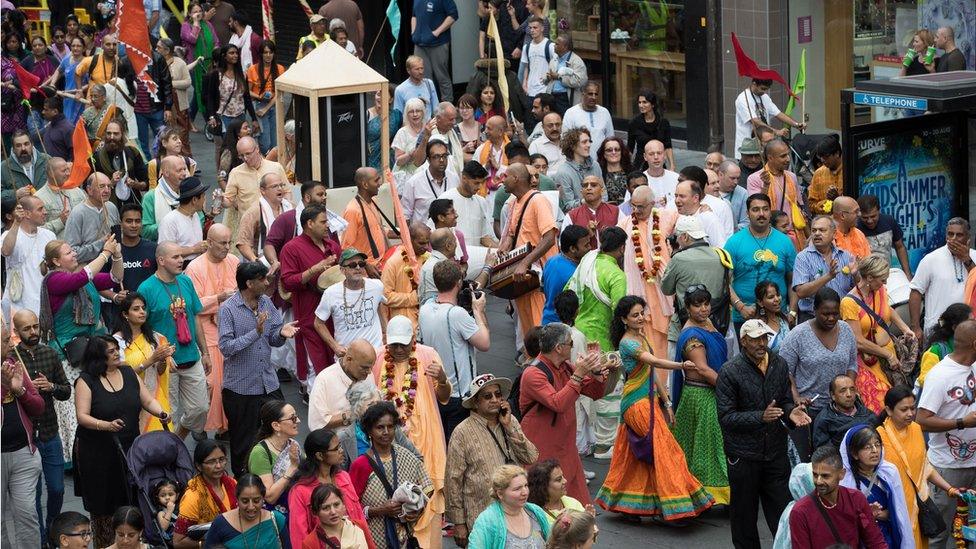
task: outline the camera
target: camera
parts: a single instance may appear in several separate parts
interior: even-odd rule
[[[465,310],[470,315],[474,316],[473,309],[473,299],[482,296],[484,292],[478,289],[474,281],[468,280],[460,281],[462,286],[457,297],[457,305]]]

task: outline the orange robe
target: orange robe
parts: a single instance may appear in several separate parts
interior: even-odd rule
[[[508,219],[506,234],[513,234],[524,209],[525,213],[519,232],[515,236],[514,249],[529,243],[537,247],[543,236],[554,230],[558,236],[558,228],[553,217],[551,203],[542,195],[530,201],[529,198],[537,192],[531,190],[514,203],[511,214]],[[519,317],[520,328],[524,337],[534,327],[540,325],[545,303],[545,295],[540,291],[532,291],[514,300],[514,304]],[[557,242],[545,252],[539,262],[541,268],[550,257],[557,254],[558,242]]]
[[[444,484],[446,473],[446,459],[447,447],[435,392],[435,380],[423,373],[426,367],[432,363],[443,364],[435,349],[417,343],[415,355],[417,360],[418,380],[413,412],[407,420],[404,430],[410,440],[424,457],[424,466],[433,484],[434,491],[422,515],[414,526],[414,533],[423,549],[439,549],[441,545],[441,517],[445,509]],[[385,383],[382,379],[385,362],[385,348],[381,347],[377,349],[377,357],[373,367],[374,380],[384,396],[386,391]],[[408,368],[408,361],[394,365],[393,387],[399,392]],[[399,411],[402,417],[404,411],[401,407]]]
[[[660,253],[661,263],[657,274],[652,283],[647,281],[641,268],[636,264],[636,252],[632,237],[633,216],[627,217],[618,224],[627,234],[623,268],[627,278],[627,289],[629,294],[641,297],[648,303],[646,309],[650,322],[645,323],[644,333],[653,348],[652,353],[659,358],[670,360],[674,357],[667,357],[667,334],[671,316],[674,312],[672,299],[665,297],[660,290],[660,280],[671,256],[669,247],[664,240],[673,232],[678,216],[677,212],[673,211],[658,209],[659,220],[658,229],[661,234],[651,238],[653,218],[649,218],[646,222],[638,224],[641,252],[644,262],[644,269],[650,271],[652,263],[654,243],[662,243]]]
[[[847,251],[859,259],[869,256],[871,252],[870,244],[864,234],[856,227],[852,227],[850,231],[846,234],[842,233],[839,227],[835,230],[834,241],[838,248]]]
[[[971,307],[976,307],[976,268],[970,271],[966,281],[963,297],[963,301]]]
[[[224,359],[218,347],[219,339],[217,324],[218,294],[227,290],[237,291],[236,272],[240,259],[230,253],[223,261],[216,263],[210,260],[208,254],[202,254],[190,262],[185,271],[191,280],[203,307],[201,314],[205,316],[202,324],[206,335],[207,347],[211,362],[211,370],[207,380],[210,387],[210,407],[206,424],[206,430],[226,431],[228,426],[227,419],[223,409],[221,393]]]
[[[374,266],[378,266],[388,247],[382,224],[383,219],[375,203],[362,203],[357,194],[348,204],[342,215],[349,224],[342,235],[341,244],[342,249],[353,247],[366,254],[368,262]],[[377,252],[374,257],[367,230],[372,236]]]
[[[384,287],[384,295],[389,312],[388,319],[400,315],[407,316],[417,327],[419,311],[419,298],[415,284],[419,277],[423,259],[418,257],[418,264],[413,268],[414,282],[412,283],[407,272],[408,264],[404,261],[401,244],[388,258],[380,277]]]

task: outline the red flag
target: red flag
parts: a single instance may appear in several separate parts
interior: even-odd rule
[[[120,0],[118,4],[116,23],[116,30],[119,42],[125,45],[127,56],[138,78],[144,81],[151,93],[155,94],[157,88],[156,84],[146,72],[147,66],[152,63],[152,52],[149,37],[147,18],[142,0]]]
[[[80,186],[90,174],[92,171],[89,161],[92,155],[92,150],[84,124],[83,118],[79,117],[72,135],[73,151],[73,162],[70,174],[67,180],[61,186],[62,189],[70,189]]]
[[[739,76],[747,77],[752,79],[771,80],[778,82],[784,85],[790,95],[798,100],[800,100],[792,91],[788,83],[776,70],[768,69],[761,69],[756,62],[747,55],[742,48],[734,32],[732,32],[731,37],[736,59]]]
[[[22,67],[16,60],[11,60],[15,70],[23,100],[29,100],[31,96],[31,90],[38,87],[40,83],[40,78]]]

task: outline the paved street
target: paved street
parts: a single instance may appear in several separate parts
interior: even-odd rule
[[[683,528],[652,525],[647,519],[639,525],[624,521],[609,513],[599,512],[597,521],[600,529],[599,548],[646,547],[657,548],[702,547],[731,547],[728,514],[723,510],[712,510]],[[514,378],[516,373],[514,361],[514,322],[505,312],[505,302],[490,298],[488,306],[488,318],[491,329],[491,348],[489,352],[478,354],[478,367],[480,372],[491,372],[497,375]],[[201,134],[193,134],[192,143],[196,158],[203,172],[202,180],[211,184],[216,180],[213,158],[213,145],[205,141]],[[594,471],[597,475],[590,487],[591,495],[595,495],[609,467],[609,461],[584,458],[585,469]],[[307,417],[307,407],[298,396],[296,384],[291,382],[282,387],[288,401],[296,407],[301,418]],[[71,479],[67,477],[64,510],[74,510],[84,512],[80,498],[75,497]],[[680,167],[692,163],[701,164],[704,154],[681,149],[674,152]],[[760,532],[765,546],[771,545],[771,537],[765,525],[760,520]],[[308,433],[304,422],[301,426],[300,441]],[[454,547],[452,540],[445,538],[445,547]],[[193,442],[190,438],[191,452]]]

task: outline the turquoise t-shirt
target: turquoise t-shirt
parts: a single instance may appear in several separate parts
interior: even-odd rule
[[[196,343],[196,316],[202,309],[202,305],[190,278],[184,274],[179,274],[174,283],[165,284],[155,275],[151,276],[139,286],[138,291],[146,300],[146,306],[148,313],[147,321],[154,330],[164,335],[168,341],[177,347],[172,359],[178,364],[199,361],[201,356]],[[189,343],[183,345],[178,342],[176,325],[171,307],[172,302],[180,298],[184,299],[186,316],[191,338]]]
[[[796,255],[796,251],[789,237],[773,228],[767,238],[755,238],[747,227],[734,233],[726,242],[724,248],[730,254],[734,267],[732,274],[732,286],[739,299],[750,306],[755,304],[755,287],[760,281],[769,280],[776,284],[782,297],[784,312],[788,306],[786,273],[792,272]],[[733,307],[732,316],[733,322],[740,322],[744,320],[737,310]]]

